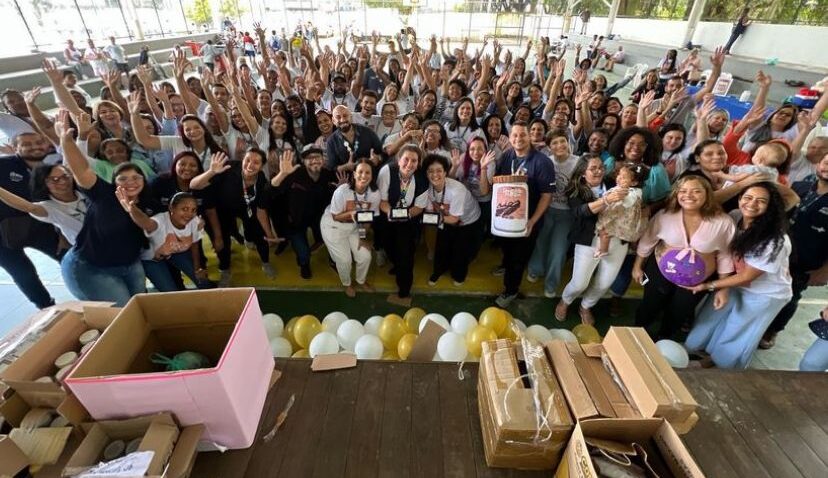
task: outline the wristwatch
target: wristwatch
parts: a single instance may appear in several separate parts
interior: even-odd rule
[[[715,285],[715,281],[712,281],[707,284],[707,290],[710,292],[714,292],[716,289]]]

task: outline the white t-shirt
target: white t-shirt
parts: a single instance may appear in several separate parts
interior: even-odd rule
[[[347,184],[341,184],[334,192],[330,204],[326,209],[325,214],[336,215],[343,212],[357,209],[356,202],[360,203],[362,210],[373,210],[374,216],[378,216],[380,211],[380,205],[381,199],[379,190],[371,190],[369,187],[364,194],[358,194]],[[356,230],[357,225],[353,222],[354,230]]]
[[[53,199],[35,203],[46,210],[47,217],[39,217],[33,214],[31,216],[35,219],[43,222],[52,224],[58,228],[70,244],[74,245],[77,237],[82,227],[88,208],[88,203],[86,198],[78,193],[78,199],[70,202],[64,202]]]
[[[787,176],[789,185],[803,180],[809,176],[816,173],[816,165],[807,160],[804,154],[799,154],[790,166],[789,172]]]
[[[398,115],[400,116],[404,115],[410,111],[414,110],[413,99],[410,95],[404,97],[401,95],[399,95],[397,100],[391,102],[387,102],[381,99],[377,104],[377,111],[382,111],[383,104],[390,103],[394,103],[397,105]]]
[[[252,135],[249,133],[243,133],[230,125],[228,132],[224,134],[224,138],[227,144],[228,152],[232,160],[241,160],[244,153],[249,147],[258,147],[267,150],[267,143],[269,139],[268,129],[260,127],[256,135]]]
[[[400,178],[391,178],[390,168],[388,164],[382,166],[377,176],[377,183],[380,196],[382,201],[388,201],[390,185],[392,180],[398,181]],[[413,175],[405,195],[402,199],[407,207],[414,205],[415,197],[416,175]],[[397,204],[391,204],[391,207],[395,207]]]
[[[552,208],[566,210],[570,209],[568,203],[566,196],[564,192],[569,182],[570,177],[579,160],[578,156],[571,155],[564,161],[559,161],[551,157],[550,158],[555,170],[555,187],[556,189],[549,207]]]
[[[446,178],[446,183],[443,192],[436,192],[431,186],[416,199],[415,205],[424,209],[429,212],[436,212],[435,204],[441,204],[448,205],[448,215],[460,217],[460,225],[466,225],[471,224],[478,220],[481,214],[480,208],[477,201],[461,182],[451,178]]]
[[[739,287],[754,294],[772,297],[777,299],[786,300],[792,298],[792,290],[791,285],[792,281],[789,269],[789,259],[792,249],[792,245],[788,235],[785,235],[783,245],[774,259],[770,261],[770,255],[772,251],[772,244],[768,244],[760,254],[748,255],[743,259],[745,264],[765,272],[750,283]],[[741,218],[741,213],[738,209],[729,213],[736,222]]]
[[[169,150],[173,152],[173,156],[185,151],[193,151],[200,159],[205,170],[209,169],[212,160],[210,150],[206,149],[201,153],[196,152],[193,148],[186,146],[180,136],[158,136],[161,150]]]
[[[26,132],[35,132],[34,128],[27,122],[14,115],[0,111],[0,144],[11,143],[14,137],[18,134]]]
[[[124,50],[122,46],[118,45],[110,44],[103,49],[111,58],[114,62],[119,63],[127,63]]]
[[[381,142],[385,145],[385,140],[392,135],[397,133],[401,130],[402,126],[399,121],[395,120],[392,126],[387,126],[380,120],[376,126],[374,130]]]
[[[146,233],[150,243],[149,248],[143,251],[141,258],[143,260],[154,260],[156,253],[166,242],[178,242],[178,252],[183,252],[188,251],[191,245],[200,240],[202,236],[202,232],[199,227],[199,217],[194,217],[184,228],[180,229],[174,226],[171,221],[169,212],[165,212],[154,215],[151,219],[159,225],[153,233]]]
[[[381,117],[377,115],[373,115],[367,118],[360,113],[352,114],[352,123],[361,125],[366,127],[376,132],[376,128],[378,123],[380,123]]]
[[[462,154],[466,151],[468,142],[470,139],[476,136],[483,137],[483,132],[481,128],[474,130],[472,130],[470,126],[458,126],[453,132],[450,128],[451,123],[449,122],[444,125],[446,131],[447,137],[453,148],[460,150]]]
[[[351,92],[347,92],[344,96],[335,96],[331,89],[326,89],[321,101],[323,108],[329,111],[333,111],[333,108],[338,105],[346,105],[350,111],[355,111],[358,103],[357,99]]]

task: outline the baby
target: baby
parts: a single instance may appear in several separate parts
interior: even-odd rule
[[[606,208],[599,213],[596,225],[596,233],[599,239],[597,248],[594,254],[595,258],[601,258],[607,255],[612,237],[616,237],[622,241],[633,242],[639,239],[645,228],[647,222],[642,212],[643,206],[643,193],[640,187],[648,176],[649,168],[641,164],[627,163],[616,164],[616,187],[607,192],[622,188],[627,188],[627,195],[624,200],[613,204],[608,203]]]
[[[751,158],[751,164],[730,166],[727,173],[718,173],[717,176],[724,180],[723,188],[742,180],[753,174],[760,173],[769,176],[769,181],[775,182],[780,181],[780,176],[786,172],[789,166],[791,153],[790,146],[783,140],[772,140],[759,147]]]

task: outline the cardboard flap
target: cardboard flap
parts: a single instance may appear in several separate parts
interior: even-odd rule
[[[429,320],[416,340],[406,361],[419,362],[431,362],[437,350],[437,344],[440,337],[447,332],[442,326],[433,321]]]
[[[147,475],[160,475],[173,451],[174,445],[178,437],[179,433],[178,427],[169,421],[158,417],[158,419],[154,419],[146,431],[137,451],[153,451],[154,455],[147,471]]]
[[[57,412],[67,420],[71,425],[79,426],[83,423],[89,421],[90,417],[88,412],[73,394],[68,394],[61,404],[56,408]]]
[[[351,368],[356,367],[357,363],[357,358],[355,354],[347,353],[336,353],[338,354],[319,355],[314,358],[311,365],[311,370],[315,372]]]
[[[27,457],[19,447],[14,442],[10,437],[4,435],[0,435],[0,476],[14,476],[29,465],[29,461]]]
[[[653,438],[663,457],[674,476],[690,478],[704,478],[704,474],[685,447],[678,435],[668,421],[663,421],[657,432]]]
[[[183,478],[189,475],[195,462],[198,444],[204,431],[204,425],[195,425],[182,429],[177,442],[170,458],[168,466],[164,474],[164,478]]]
[[[42,428],[31,430],[25,430],[18,428],[12,430],[9,436],[24,454],[27,456],[29,464],[34,465],[46,465],[55,463],[60,457],[72,430],[71,426],[63,428]]]
[[[13,393],[0,404],[0,413],[7,422],[14,427],[19,427],[21,424],[24,417],[31,407],[16,393]]]
[[[652,437],[665,421],[660,418],[632,418],[628,419],[610,418],[597,418],[581,421],[580,423],[584,436],[596,439],[615,441],[640,441],[647,440]]]
[[[571,411],[577,420],[599,416],[599,412],[590,396],[588,391],[579,373],[564,341],[556,340],[545,343],[545,347],[554,371]]]
[[[91,328],[97,329],[103,333],[105,329],[109,326],[122,309],[119,307],[83,307],[83,314],[84,322]]]

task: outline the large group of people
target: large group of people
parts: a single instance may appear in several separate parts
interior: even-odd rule
[[[424,243],[432,269],[426,283],[435,287],[446,274],[460,291],[483,244],[490,241],[502,250],[502,262],[491,274],[503,276],[503,290],[495,302],[505,308],[520,296],[521,280],[542,281],[547,298],[563,290],[552,315],[563,322],[574,302],[583,323],[594,324],[593,307],[608,292],[613,293],[612,314],[632,280],[643,286],[644,294],[634,319],[659,339],[689,332],[685,345],[705,362],[722,367],[746,367],[757,347],[769,348],[793,315],[804,288],[828,283],[828,136],[809,138],[828,102],[827,94],[808,112],[788,103],[768,112],[767,97],[772,78],[760,71],[755,76],[759,91],[750,111],[739,121],[717,106],[711,93],[724,65],[725,51],[717,49],[710,59],[712,74],[688,93],[702,66],[698,51],[680,62],[674,49],[652,71],[634,72],[612,85],[596,66],[601,58],[612,60],[597,38],[582,58],[579,46],[573,66],[543,38],[515,53],[495,40],[470,51],[467,38],[453,48],[447,40],[418,38],[412,28],[388,38],[345,39],[332,46],[321,46],[316,35],[286,39],[257,27],[227,38],[219,49],[212,40],[203,45],[200,67],[179,50],[172,59],[173,80],[154,81],[152,68],[123,69],[124,55],[117,49],[82,53],[70,44],[66,51],[68,70],[44,60],[43,69],[60,109],[50,117],[35,104],[41,89],[2,92],[7,137],[13,138],[0,162],[0,264],[38,308],[54,303],[23,249],[33,246],[59,261],[66,285],[77,298],[122,303],[146,288],[146,278],[159,291],[183,290],[185,277],[199,288],[232,285],[233,241],[256,251],[263,273],[271,279],[277,273],[269,258],[291,247],[302,279],[312,279],[311,254],[324,247],[348,297],[374,289],[367,280],[370,267],[389,267],[398,288],[389,301],[410,305],[416,251]],[[528,189],[526,234],[520,237],[493,237],[490,226],[493,204],[492,192],[499,176],[523,176]],[[105,85],[95,101],[76,85],[83,59],[95,62]],[[628,99],[616,95],[638,73],[644,78]],[[204,251],[213,249],[219,264],[209,264]],[[567,260],[573,261],[571,278],[561,275]]]

